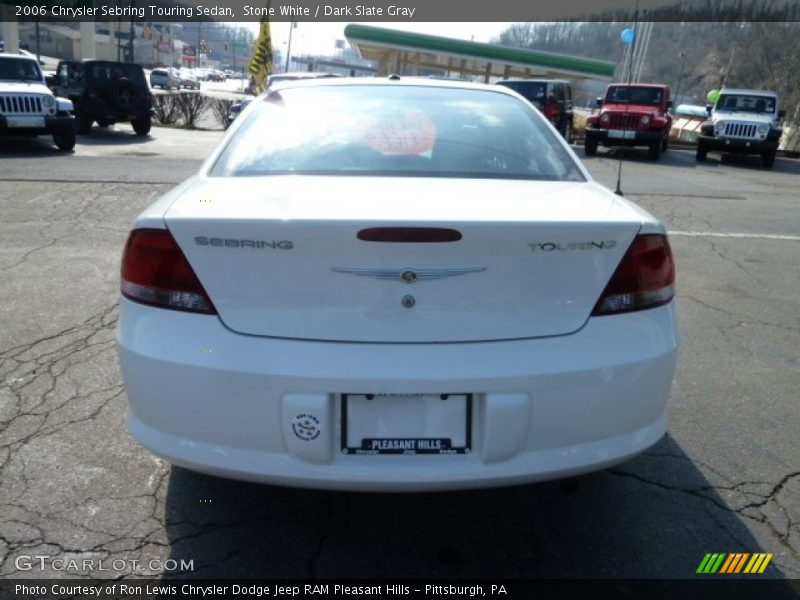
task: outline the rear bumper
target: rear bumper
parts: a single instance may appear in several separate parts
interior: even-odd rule
[[[779,140],[751,140],[731,138],[720,138],[709,136],[699,136],[697,141],[698,145],[708,151],[717,151],[744,154],[759,154],[765,152],[776,152],[779,145]]]
[[[149,102],[142,102],[130,107],[127,111],[118,107],[99,100],[92,96],[84,96],[74,100],[80,114],[81,110],[93,120],[98,121],[106,121],[110,123],[117,122],[125,122],[145,116],[154,116],[154,110]]]
[[[582,330],[570,336],[488,343],[434,344],[349,344],[263,338],[233,334],[217,318],[151,308],[123,299],[117,335],[119,354],[129,401],[128,423],[131,434],[145,447],[174,463],[214,475],[290,486],[350,490],[411,491],[488,487],[558,478],[603,468],[636,455],[657,442],[666,431],[666,404],[673,376],[678,343],[673,304],[637,313],[590,319]],[[341,454],[341,393],[460,393],[474,394],[471,454],[451,456],[357,456]],[[317,418],[321,434],[311,442],[295,436],[290,425],[299,412]]]
[[[599,143],[610,146],[628,146],[649,145],[654,142],[663,140],[663,132],[659,130],[655,131],[621,130],[623,137],[613,137],[608,129],[586,128],[585,135],[588,139],[595,140]]]

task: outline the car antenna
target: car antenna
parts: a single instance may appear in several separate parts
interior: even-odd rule
[[[634,36],[630,48],[630,52],[628,80],[628,92],[630,95],[630,87],[632,84],[632,76],[635,48],[638,35],[638,12],[639,0],[636,1],[633,25]],[[622,166],[622,155],[620,154],[618,161],[618,173],[616,185],[615,194],[621,196],[625,196],[621,188]],[[624,123],[627,124],[629,115],[628,110],[630,99],[626,104],[626,109],[624,114],[625,118]]]

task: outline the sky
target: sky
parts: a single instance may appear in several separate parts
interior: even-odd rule
[[[477,23],[459,22],[442,23],[402,22],[371,22],[362,24],[392,29],[437,35],[480,42],[488,42],[509,27],[512,23],[502,22]],[[292,34],[292,55],[326,55],[335,53],[335,40],[345,38],[343,31],[348,22],[299,22]],[[278,49],[285,55],[289,34],[290,22],[271,22],[271,31],[274,47]],[[247,23],[254,31],[258,32],[258,23]]]

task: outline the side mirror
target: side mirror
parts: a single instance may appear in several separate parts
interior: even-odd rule
[[[595,102],[597,107],[602,107],[602,103],[603,101],[602,97],[597,97]]]
[[[778,118],[780,119],[784,119],[785,117],[786,111],[782,109],[778,111]]]
[[[705,108],[708,113],[711,114],[713,107],[711,104],[707,104]]]
[[[45,75],[45,82],[46,86],[52,90],[56,87],[58,83],[58,78],[54,75]]]
[[[667,100],[665,106],[667,109],[671,109],[673,106],[673,101],[671,100]]]

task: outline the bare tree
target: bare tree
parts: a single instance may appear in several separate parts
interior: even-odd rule
[[[153,107],[157,121],[164,125],[171,125],[175,123],[180,115],[173,95],[162,94],[153,96]]]
[[[219,123],[225,128],[229,127],[230,111],[233,101],[228,99],[215,98],[211,101],[210,108],[213,115],[217,121]]]
[[[185,128],[190,129],[194,129],[197,121],[209,108],[209,97],[195,93],[186,93],[184,92],[173,96]]]
[[[535,24],[530,22],[514,23],[497,38],[497,43],[507,46],[526,48],[531,47],[535,40]]]

